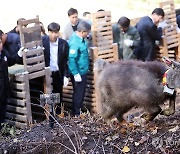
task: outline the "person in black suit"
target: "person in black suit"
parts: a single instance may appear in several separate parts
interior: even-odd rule
[[[141,38],[140,45],[137,53],[140,54],[140,52],[142,57],[140,59],[144,61],[153,61],[154,59],[155,53],[155,49],[156,45],[155,42],[156,40],[160,40],[162,37],[162,29],[163,27],[158,26],[159,24],[163,19],[165,14],[163,10],[164,9],[159,8],[155,8],[157,9],[154,9],[151,15],[152,16],[146,16],[141,18],[139,22],[138,22],[136,26]]]
[[[60,24],[53,22],[48,25],[48,35],[43,36],[42,38],[44,50],[45,60],[45,65],[46,67],[50,67],[50,69],[52,73],[52,77],[53,93],[60,93],[60,104],[62,101],[62,91],[63,85],[66,86],[67,86],[68,82],[68,68],[67,64],[68,52],[69,48],[68,43],[64,40],[60,38],[59,37]],[[55,110],[59,113],[60,113],[60,110]]]
[[[5,50],[3,48],[2,33],[0,33],[0,130],[2,126],[3,125],[1,124],[5,122],[5,118],[7,107],[8,99],[10,96],[10,88],[8,74],[8,58],[5,53]]]

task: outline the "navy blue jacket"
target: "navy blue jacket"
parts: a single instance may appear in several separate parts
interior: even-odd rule
[[[177,18],[177,24],[180,29],[180,15],[178,15]]]
[[[58,59],[57,63],[59,68],[59,70],[61,77],[66,76],[68,76],[68,68],[67,64],[68,54],[69,48],[68,43],[64,40],[60,38],[59,37],[58,44],[58,56],[57,60]],[[50,66],[50,42],[49,37],[47,34],[45,37],[44,35],[42,39],[43,43],[43,47],[45,48],[44,50],[45,62],[45,66],[48,67]]]
[[[142,60],[146,61],[150,61],[154,60],[155,48],[155,42],[156,40],[160,40],[162,35],[162,28],[157,28],[157,26],[153,23],[152,19],[148,16],[144,16],[146,17],[142,17],[137,24],[136,27],[140,35],[141,40],[140,43],[139,51],[137,52],[142,52]]]
[[[8,59],[8,63],[12,64],[10,65],[17,63],[22,63],[22,58],[20,58],[17,54],[17,53],[19,50],[21,46],[20,43],[20,36],[18,34],[14,33],[7,33],[7,37],[6,41],[3,46],[4,50],[6,50],[8,51],[4,54],[6,55]]]
[[[162,30],[161,28],[157,28],[157,26],[153,23],[152,19],[148,16],[144,16],[146,17],[142,17],[139,22],[138,22],[136,26],[141,38],[141,41],[144,42],[149,42],[149,41],[153,43],[156,41],[154,40],[160,40],[162,35]]]

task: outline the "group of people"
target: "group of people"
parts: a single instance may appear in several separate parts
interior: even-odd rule
[[[79,19],[77,10],[73,8],[68,9],[68,14],[70,21],[65,28],[62,39],[60,36],[60,25],[55,22],[50,23],[47,28],[48,34],[45,33],[43,25],[41,27],[42,37],[42,41],[44,49],[45,63],[46,67],[50,67],[52,74],[52,81],[53,93],[60,93],[62,103],[62,90],[63,86],[67,86],[70,78],[73,85],[73,97],[72,116],[79,116],[85,94],[85,90],[88,70],[89,70],[89,62],[88,47],[86,39],[91,29],[91,25],[87,21]],[[7,33],[3,33],[0,29],[0,87],[0,126],[4,122],[8,99],[10,96],[10,92],[8,76],[8,66],[14,65],[15,63],[22,64],[22,52],[23,50],[20,43],[19,26],[19,21],[26,19],[22,18],[17,21],[17,26],[12,30]],[[56,112],[60,114],[60,108],[57,108]]]
[[[55,22],[50,23],[47,28],[48,34],[45,33],[45,29],[42,23],[41,24],[42,40],[44,49],[45,63],[46,67],[50,67],[52,74],[52,79],[53,93],[60,93],[62,103],[62,90],[63,86],[67,86],[70,78],[73,86],[72,114],[74,116],[79,116],[82,105],[84,98],[87,78],[87,74],[89,69],[89,58],[87,37],[91,30],[91,25],[92,23],[89,18],[84,20],[78,17],[78,12],[75,8],[70,8],[67,13],[69,17],[70,22],[66,25],[61,39],[60,36],[60,25]],[[162,27],[164,26],[159,26],[160,21],[163,20],[164,12],[161,8],[157,8],[152,12],[151,16],[147,16],[140,19],[136,26],[130,26],[130,20],[126,17],[121,17],[116,24],[113,25],[113,41],[117,43],[118,47],[119,59],[127,60],[132,59],[139,59],[145,61],[150,61],[154,60],[155,40],[160,40],[162,37]],[[19,20],[26,20],[22,18],[17,21],[17,26],[12,30],[7,33],[0,32],[0,101],[0,124],[4,122],[6,110],[7,103],[9,96],[8,66],[12,65],[16,63],[22,63],[22,49],[20,44],[19,27]],[[90,15],[90,12],[83,13],[84,17]],[[57,109],[57,114],[61,110]]]
[[[130,24],[130,20],[126,17],[121,17],[118,21],[118,22],[113,25],[113,41],[118,44],[118,47],[119,59],[127,60],[130,59],[136,59],[144,61],[153,61],[155,58],[155,52],[158,48],[159,47],[155,44],[162,39],[163,35],[163,29],[167,26],[167,22],[163,21],[165,14],[162,8],[155,8],[150,16],[146,16],[141,18],[140,19],[135,26],[131,26]],[[177,31],[179,31],[180,25],[180,15],[178,15],[177,18]]]

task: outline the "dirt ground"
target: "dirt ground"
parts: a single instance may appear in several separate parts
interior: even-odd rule
[[[176,114],[167,117],[160,115],[153,121],[147,124],[145,124],[143,120],[140,116],[136,117],[131,117],[128,124],[126,123],[121,123],[121,125],[114,125],[114,127],[111,127],[104,122],[99,116],[95,115],[93,116],[87,113],[83,114],[78,118],[74,118],[67,116],[59,118],[53,129],[50,128],[48,122],[44,121],[40,123],[35,124],[31,129],[21,130],[16,130],[14,133],[10,132],[10,134],[6,133],[0,135],[0,154],[68,154],[112,154],[128,153],[130,154],[134,153],[141,154],[175,154],[180,153],[180,128],[180,118],[179,120],[180,112],[180,108],[176,108]]]

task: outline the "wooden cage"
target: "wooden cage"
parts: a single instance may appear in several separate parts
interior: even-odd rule
[[[33,113],[40,115],[43,111],[41,107],[39,107],[40,103],[38,100],[40,95],[41,91],[45,93],[51,93],[51,75],[50,68],[45,67],[43,47],[42,46],[41,32],[39,22],[39,17],[36,17],[36,18],[28,20],[23,20],[19,22],[20,24],[20,32],[21,46],[24,47],[23,54],[23,64],[21,67],[21,71],[15,70],[14,73],[11,73],[11,81],[12,97],[11,97],[7,107],[6,121],[10,123],[10,124],[14,124],[18,127],[22,128],[25,127],[29,127],[33,122]],[[39,78],[42,78],[43,82],[42,83],[43,88],[35,90],[38,87],[39,81],[35,83],[34,90],[32,87],[30,83],[34,84],[33,83],[34,79],[35,80]],[[36,93],[36,98],[33,96],[31,96],[31,93]],[[19,69],[19,67],[14,66],[15,69]]]
[[[162,56],[165,56],[171,58],[169,59],[174,59],[179,60],[180,56],[180,38],[178,33],[177,32],[176,11],[175,13],[174,1],[173,0],[169,0],[169,1],[162,2],[159,4],[162,9],[164,10],[165,14],[164,20],[166,21],[167,25],[164,30],[164,32],[162,40],[162,46],[160,46],[160,49],[158,54],[157,55],[157,59],[162,58]]]

